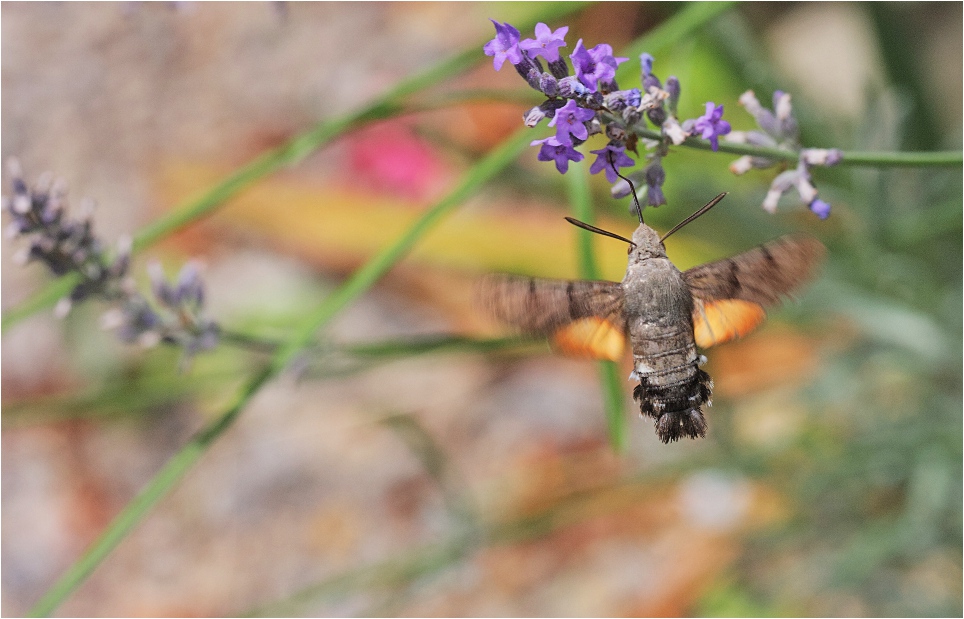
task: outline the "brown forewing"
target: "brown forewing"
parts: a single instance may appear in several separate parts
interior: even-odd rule
[[[789,294],[813,277],[825,254],[825,249],[821,242],[811,237],[799,235],[787,235],[755,248],[726,259],[708,263],[685,271],[683,276],[696,300],[709,301],[728,299],[739,299],[770,307],[778,302],[780,298]]]
[[[621,284],[607,281],[581,281],[555,280],[502,275],[485,278],[479,285],[479,301],[493,317],[528,334],[551,335],[560,328],[577,320],[592,317],[601,318],[611,323],[621,331],[625,332],[623,315],[624,293]]]

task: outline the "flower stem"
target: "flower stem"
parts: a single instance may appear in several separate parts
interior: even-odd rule
[[[956,151],[916,152],[873,152],[843,151],[843,156],[838,166],[846,165],[878,167],[899,166],[919,166],[957,167],[964,164],[964,153]],[[752,156],[794,162],[799,159],[799,152],[784,149],[758,146],[724,141],[719,142],[718,151],[731,154]],[[688,136],[681,146],[704,150],[713,150],[710,141]],[[662,134],[658,131],[647,129],[636,129],[635,133],[641,137],[656,140],[662,140]]]

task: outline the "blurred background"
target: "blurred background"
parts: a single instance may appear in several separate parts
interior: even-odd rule
[[[485,352],[459,346],[415,356],[306,359],[299,377],[289,373],[268,385],[186,477],[57,612],[77,616],[288,614],[302,615],[581,616],[937,616],[962,614],[962,186],[960,169],[841,167],[814,171],[822,196],[835,210],[822,222],[789,198],[774,216],[759,209],[774,170],[730,175],[730,155],[677,148],[665,161],[667,206],[647,213],[647,223],[663,231],[721,191],[731,192],[722,206],[668,240],[670,256],[681,269],[738,252],[788,231],[805,230],[826,242],[830,256],[820,279],[749,337],[708,352],[716,389],[707,439],[662,446],[624,389],[630,432],[626,454],[610,447],[595,363],[552,356],[546,346]],[[2,157],[19,156],[29,180],[48,169],[67,181],[71,201],[96,200],[95,229],[108,243],[145,225],[253,158],[322,120],[354,109],[406,77],[477,44],[477,68],[435,89],[499,88],[504,100],[445,107],[370,125],[241,193],[217,213],[137,255],[131,272],[146,289],[145,261],[159,259],[171,275],[192,256],[204,261],[210,312],[225,328],[280,340],[354,269],[399,235],[479,157],[519,127],[522,112],[541,101],[510,68],[496,74],[480,45],[493,34],[489,17],[513,23],[533,14],[529,3],[4,3],[2,7]],[[60,321],[47,308],[4,332],[2,344],[2,614],[22,615],[197,429],[219,414],[265,356],[225,344],[178,372],[178,351],[124,345],[97,325],[106,305],[91,301]],[[652,50],[657,76],[678,75],[683,87],[680,118],[697,117],[708,100],[723,104],[734,129],[755,128],[736,98],[751,87],[766,105],[774,89],[790,91],[805,145],[863,151],[960,150],[962,131],[961,3],[750,3],[735,6],[695,33]],[[424,239],[410,255],[318,337],[341,347],[447,334],[486,338],[500,333],[471,304],[471,281],[491,270],[575,278],[577,265],[563,178],[532,149]],[[623,46],[681,10],[673,3],[602,3],[548,24],[571,26],[567,39]],[[19,242],[3,240],[2,305],[5,313],[50,281],[40,265],[15,266]],[[602,178],[592,178],[599,225],[628,235],[635,226],[625,203],[612,200]],[[596,250],[606,279],[620,280],[626,264],[623,244],[599,239]]]

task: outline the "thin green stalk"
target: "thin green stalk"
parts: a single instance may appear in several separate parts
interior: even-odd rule
[[[202,430],[166,463],[138,496],[130,502],[80,558],[45,594],[30,612],[30,616],[47,616],[72,592],[76,589],[147,513],[184,475],[203,454],[208,446],[230,426],[244,407],[263,385],[282,371],[312,340],[316,331],[335,316],[338,312],[368,289],[412,248],[416,242],[456,206],[472,195],[485,183],[516,158],[531,139],[524,127],[475,165],[454,190],[430,209],[397,241],[377,254],[317,308],[295,332],[295,336],[275,352],[269,364],[241,389],[230,408]]]
[[[912,166],[960,167],[964,164],[964,154],[960,151],[914,152],[875,152],[845,151],[842,160],[838,165],[850,165],[879,167]]]
[[[618,452],[624,452],[626,444],[626,424],[623,399],[620,382],[612,378],[618,376],[618,368],[615,362],[606,360],[598,361],[599,373],[610,440],[613,449]],[[575,218],[592,225],[594,219],[590,190],[585,165],[574,164],[566,176],[568,180],[567,187]],[[593,249],[594,235],[588,231],[576,230],[576,234],[580,276],[586,279],[599,280],[600,276]]]
[[[149,246],[179,229],[211,214],[227,200],[251,184],[284,167],[294,165],[332,140],[366,123],[391,117],[408,111],[402,100],[409,95],[427,88],[468,69],[483,60],[480,43],[461,53],[401,82],[367,105],[338,117],[320,122],[313,128],[296,136],[280,147],[265,152],[233,172],[218,184],[183,204],[141,230],[134,236],[134,249],[139,250]],[[19,305],[5,312],[0,320],[0,333],[32,314],[53,304],[68,293],[79,281],[77,274],[70,274],[56,280]],[[523,29],[532,28],[537,21],[553,20],[583,8],[585,3],[563,3],[540,4],[537,16],[520,23]]]
[[[875,167],[896,166],[915,166],[958,167],[964,164],[964,153],[956,151],[918,152],[872,152],[842,151],[842,160],[836,165],[871,166]],[[799,161],[800,152],[780,148],[756,146],[748,144],[729,142],[723,140],[718,143],[718,151],[738,155],[747,155],[791,162]],[[712,150],[712,145],[709,141],[694,137],[689,137],[680,145],[701,150]],[[636,129],[635,133],[641,137],[656,140],[662,139],[661,132],[649,129]]]

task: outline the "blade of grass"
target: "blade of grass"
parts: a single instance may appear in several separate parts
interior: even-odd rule
[[[269,363],[240,390],[232,405],[219,417],[203,429],[167,462],[140,494],[129,503],[85,552],[45,594],[30,611],[30,616],[47,616],[72,592],[76,589],[149,511],[186,473],[204,453],[209,445],[226,430],[261,387],[278,374],[313,340],[315,332],[334,317],[337,313],[369,288],[410,250],[415,243],[446,215],[516,158],[532,139],[523,127],[470,169],[458,186],[430,209],[398,240],[378,253],[330,296],[295,330],[295,336],[276,351]]]
[[[618,367],[615,362],[605,360],[597,362],[604,403],[610,442],[614,450],[621,453],[626,448],[626,424],[622,391],[618,376]],[[594,218],[586,166],[578,163],[573,165],[566,176],[568,180],[567,187],[575,218],[592,225]],[[593,251],[594,234],[577,230],[576,239],[579,258],[579,270],[582,278],[594,280],[601,279]]]
[[[267,151],[241,167],[215,186],[175,208],[166,215],[143,228],[134,237],[134,251],[150,246],[179,229],[211,214],[231,197],[258,180],[284,167],[294,165],[335,138],[372,121],[386,119],[408,110],[403,103],[404,98],[459,73],[483,61],[481,42],[461,53],[400,82],[369,104],[335,118],[324,120],[311,129],[296,136],[279,148]],[[20,304],[6,311],[0,319],[0,334],[38,310],[51,306],[70,291],[79,281],[78,275],[72,274],[55,280]],[[533,28],[536,22],[557,19],[585,7],[583,2],[539,4],[538,16],[519,22],[522,29]]]

